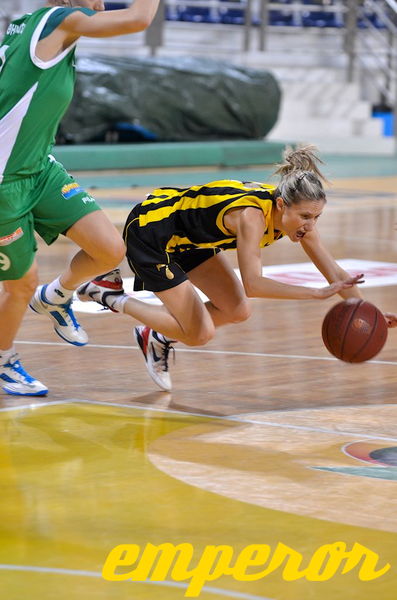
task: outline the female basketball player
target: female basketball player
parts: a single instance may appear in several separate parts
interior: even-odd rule
[[[24,16],[10,24],[0,47],[0,276],[4,288],[0,296],[0,381],[6,393],[20,395],[44,395],[48,391],[45,385],[28,374],[21,365],[13,344],[26,309],[38,282],[34,229],[49,245],[62,233],[74,241],[81,249],[74,257],[65,272],[53,282],[38,289],[31,302],[32,309],[50,317],[58,334],[71,344],[80,345],[87,343],[87,336],[75,319],[70,307],[73,291],[83,282],[100,272],[114,268],[123,258],[125,250],[121,236],[96,203],[49,154],[58,125],[72,98],[75,78],[74,50],[80,36],[104,37],[137,32],[145,29],[153,19],[159,0],[135,0],[132,6],[123,10],[104,12],[104,2],[100,0],[52,0],[46,7]]]
[[[135,290],[152,290],[162,302],[162,306],[153,306],[124,294],[118,269],[80,287],[78,294],[83,301],[92,299],[118,312],[123,312],[146,324],[135,328],[135,335],[145,357],[149,373],[162,389],[169,391],[171,384],[167,361],[171,341],[179,340],[189,345],[203,345],[212,338],[216,327],[246,320],[250,314],[248,297],[291,299],[324,299],[338,293],[344,298],[361,297],[356,285],[362,282],[363,275],[350,276],[339,266],[321,243],[316,224],[325,206],[326,199],[313,147],[309,146],[286,152],[285,161],[276,172],[282,176],[278,186],[232,181],[216,181],[186,189],[162,188],[156,190],[130,212],[124,231],[128,262],[135,274]],[[309,257],[330,284],[320,289],[284,284],[262,276],[261,249],[284,237],[300,243]],[[237,248],[238,261],[243,286],[239,281],[221,250]],[[210,299],[204,305],[193,286],[201,290]],[[388,315],[390,326],[397,326],[397,316]]]

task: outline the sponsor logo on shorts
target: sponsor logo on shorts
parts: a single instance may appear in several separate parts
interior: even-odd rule
[[[87,195],[82,198],[83,203],[90,203],[95,202],[95,199],[92,197],[88,195]]]
[[[74,196],[83,192],[85,191],[80,187],[79,183],[74,182],[63,186],[63,187],[61,191],[62,196],[66,199],[68,199]]]
[[[23,229],[20,227],[12,233],[8,235],[1,237],[0,238],[0,246],[6,246],[12,243],[24,235]]]
[[[1,271],[5,271],[9,269],[11,265],[11,261],[10,261],[9,257],[2,253],[0,253],[0,269]]]
[[[156,267],[159,272],[160,270],[160,269],[164,268],[164,272],[167,278],[171,280],[174,279],[174,275],[167,264],[157,264]]]

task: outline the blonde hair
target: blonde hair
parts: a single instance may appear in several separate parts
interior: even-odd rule
[[[321,200],[326,202],[326,197],[322,182],[328,182],[317,166],[318,163],[324,164],[316,154],[317,148],[311,144],[304,146],[298,146],[294,149],[288,146],[283,154],[284,162],[279,165],[274,174],[282,175],[279,184],[275,192],[275,197],[281,196],[288,207],[294,204],[298,204],[304,200]]]
[[[70,0],[47,0],[47,4],[54,6],[65,6],[70,7],[71,5],[69,1]]]

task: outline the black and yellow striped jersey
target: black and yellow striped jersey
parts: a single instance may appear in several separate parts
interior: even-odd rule
[[[266,225],[259,247],[267,246],[283,236],[282,232],[275,230],[273,225],[274,209],[273,199],[275,186],[250,182],[246,183],[233,180],[220,180],[187,188],[166,187],[155,189],[143,203],[134,208],[129,218],[130,222],[139,220],[139,233],[147,242],[152,240],[153,246],[163,248],[167,253],[180,252],[194,248],[209,248],[232,249],[236,248],[236,236],[225,228],[223,220],[225,213],[229,210],[235,208],[254,207],[262,210]],[[125,229],[128,230],[128,222]]]

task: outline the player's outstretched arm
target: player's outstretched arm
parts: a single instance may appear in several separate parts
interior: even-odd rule
[[[264,217],[260,211],[254,208],[247,208],[238,212],[232,217],[233,225],[237,235],[237,252],[240,271],[244,288],[248,297],[282,299],[300,299],[304,300],[315,299],[324,299],[341,292],[352,288],[362,280],[362,275],[352,277],[343,271],[330,285],[320,289],[282,283],[262,276],[261,252],[259,246],[265,227]]]
[[[329,288],[335,287],[340,287],[337,291],[344,300],[352,297],[362,298],[360,291],[354,284],[343,286],[339,286],[340,282],[344,281],[348,283],[349,279],[353,279],[335,260],[330,253],[321,242],[317,229],[313,229],[310,233],[306,234],[302,240],[301,245],[308,256],[313,263],[323,275],[330,284]],[[355,283],[362,283],[362,279],[363,275],[360,275]],[[324,293],[328,288],[323,288]],[[338,286],[333,285],[338,282]]]
[[[328,290],[335,289],[335,281],[344,279],[348,285],[340,287],[340,281],[336,286],[341,288],[336,291],[345,299],[352,297],[362,297],[358,289],[355,285],[349,285],[349,276],[336,262],[321,242],[317,231],[313,231],[302,240],[301,244],[308,256],[331,284],[328,288],[322,288],[319,292],[326,295]],[[390,313],[383,313],[389,328],[397,327],[397,315]],[[362,283],[363,275],[358,275],[356,283]],[[328,295],[333,295],[334,291]],[[323,295],[324,298],[329,296]]]
[[[135,0],[127,9],[104,11],[98,12],[94,15],[89,16],[80,11],[75,11],[64,20],[59,26],[59,30],[64,32],[66,38],[75,39],[81,36],[94,37],[108,37],[139,32],[145,30],[151,23],[156,13],[159,4],[159,0]]]

